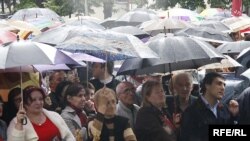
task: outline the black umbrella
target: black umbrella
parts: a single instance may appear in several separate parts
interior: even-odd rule
[[[128,74],[132,75],[147,74],[156,72],[161,73],[171,72],[172,70],[191,69],[196,69],[204,65],[211,63],[218,62],[225,57],[221,54],[216,52],[216,50],[211,45],[207,43],[193,38],[187,37],[182,37],[176,36],[174,37],[162,37],[153,41],[149,42],[148,46],[155,52],[159,55],[160,59],[141,59],[137,58],[125,60],[117,74],[120,75],[124,75]]]
[[[230,31],[230,28],[228,27],[220,21],[204,21],[198,26],[203,27],[209,27],[221,32]]]
[[[179,31],[175,33],[175,35],[182,36],[194,36],[204,38],[202,39],[214,40],[214,42],[220,42],[224,41],[231,42],[233,41],[231,37],[227,33],[223,33],[212,28],[208,27],[197,27],[193,28],[186,28]]]
[[[238,41],[236,42],[231,42],[225,43],[217,47],[216,50],[221,53],[230,55],[234,55],[238,54],[243,50],[249,47],[250,47],[250,41]]]

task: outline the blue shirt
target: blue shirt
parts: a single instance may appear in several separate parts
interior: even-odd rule
[[[216,118],[217,118],[217,109],[219,102],[218,100],[217,102],[214,106],[210,105],[203,95],[201,95],[201,98],[204,103],[205,103],[206,107],[212,111]]]

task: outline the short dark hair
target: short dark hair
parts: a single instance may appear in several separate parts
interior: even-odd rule
[[[225,81],[225,77],[223,75],[216,72],[209,72],[211,73],[207,73],[204,78],[201,84],[201,88],[200,92],[204,94],[206,92],[206,88],[205,85],[207,84],[211,85],[214,80],[214,79],[218,77],[224,79]]]
[[[67,100],[67,96],[77,96],[77,95],[82,89],[86,91],[82,85],[77,83],[73,83],[69,85],[68,86],[65,92],[64,98],[64,102],[68,104],[67,105],[69,104]]]
[[[162,84],[158,81],[148,80],[150,81],[146,81],[142,86],[142,90],[141,93],[143,98],[142,102],[142,106],[149,106],[151,105],[147,98],[149,96],[150,96],[153,89],[154,88],[158,86],[162,87]]]
[[[105,63],[99,63],[101,64],[101,68],[104,68],[105,66],[106,63],[107,65],[107,72],[111,75],[112,75],[114,67],[114,62],[113,61],[109,61]],[[94,64],[97,62],[92,63]]]
[[[85,81],[81,83],[84,88],[86,91],[86,95],[89,95],[90,94],[90,90],[94,90],[95,92],[95,88],[93,84],[89,82],[85,82]]]
[[[32,101],[31,93],[35,91],[37,91],[41,93],[44,101],[44,98],[45,100],[46,95],[42,88],[36,86],[30,85],[26,87],[23,89],[23,104],[26,105],[30,105],[31,99]]]

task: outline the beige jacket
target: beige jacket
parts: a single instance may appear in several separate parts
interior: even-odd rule
[[[27,124],[23,126],[23,130],[19,130],[15,129],[15,125],[17,121],[15,117],[11,122],[7,130],[8,141],[38,141],[38,137],[29,119],[27,119]],[[67,126],[65,122],[59,114],[55,112],[46,110],[47,109],[43,109],[44,114],[52,121],[59,130],[61,135],[61,137],[63,140],[64,141],[75,141],[75,139],[73,135]]]

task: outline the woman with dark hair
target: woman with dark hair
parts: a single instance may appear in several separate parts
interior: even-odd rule
[[[86,129],[88,120],[87,116],[84,110],[84,108],[86,100],[84,96],[86,92],[84,88],[81,84],[71,84],[66,88],[64,96],[64,101],[66,105],[65,109],[63,109],[61,116],[65,121],[71,131],[75,137],[76,137],[77,141],[82,140],[80,141],[87,140],[87,133]]]
[[[16,87],[16,88],[11,89],[8,94],[8,101],[4,107],[3,119],[7,124],[8,126],[10,122],[16,115],[16,114],[18,111],[21,100],[21,89],[20,87]]]
[[[165,105],[165,95],[162,84],[158,81],[148,81],[143,84],[142,89],[142,94],[143,98],[142,103],[142,107],[138,110],[135,126],[135,133],[138,141],[175,141],[176,139],[175,131],[175,127],[171,120],[170,121],[170,117],[167,113],[166,109],[164,109]]]
[[[41,88],[34,86],[27,86],[23,91],[23,103],[20,104],[19,110],[16,116],[11,122],[8,128],[7,134],[8,136],[8,140],[13,141],[32,141],[36,140],[42,141],[57,140],[74,141],[75,139],[62,118],[58,113],[50,111],[43,109],[44,101],[44,100],[46,96],[44,92]]]

